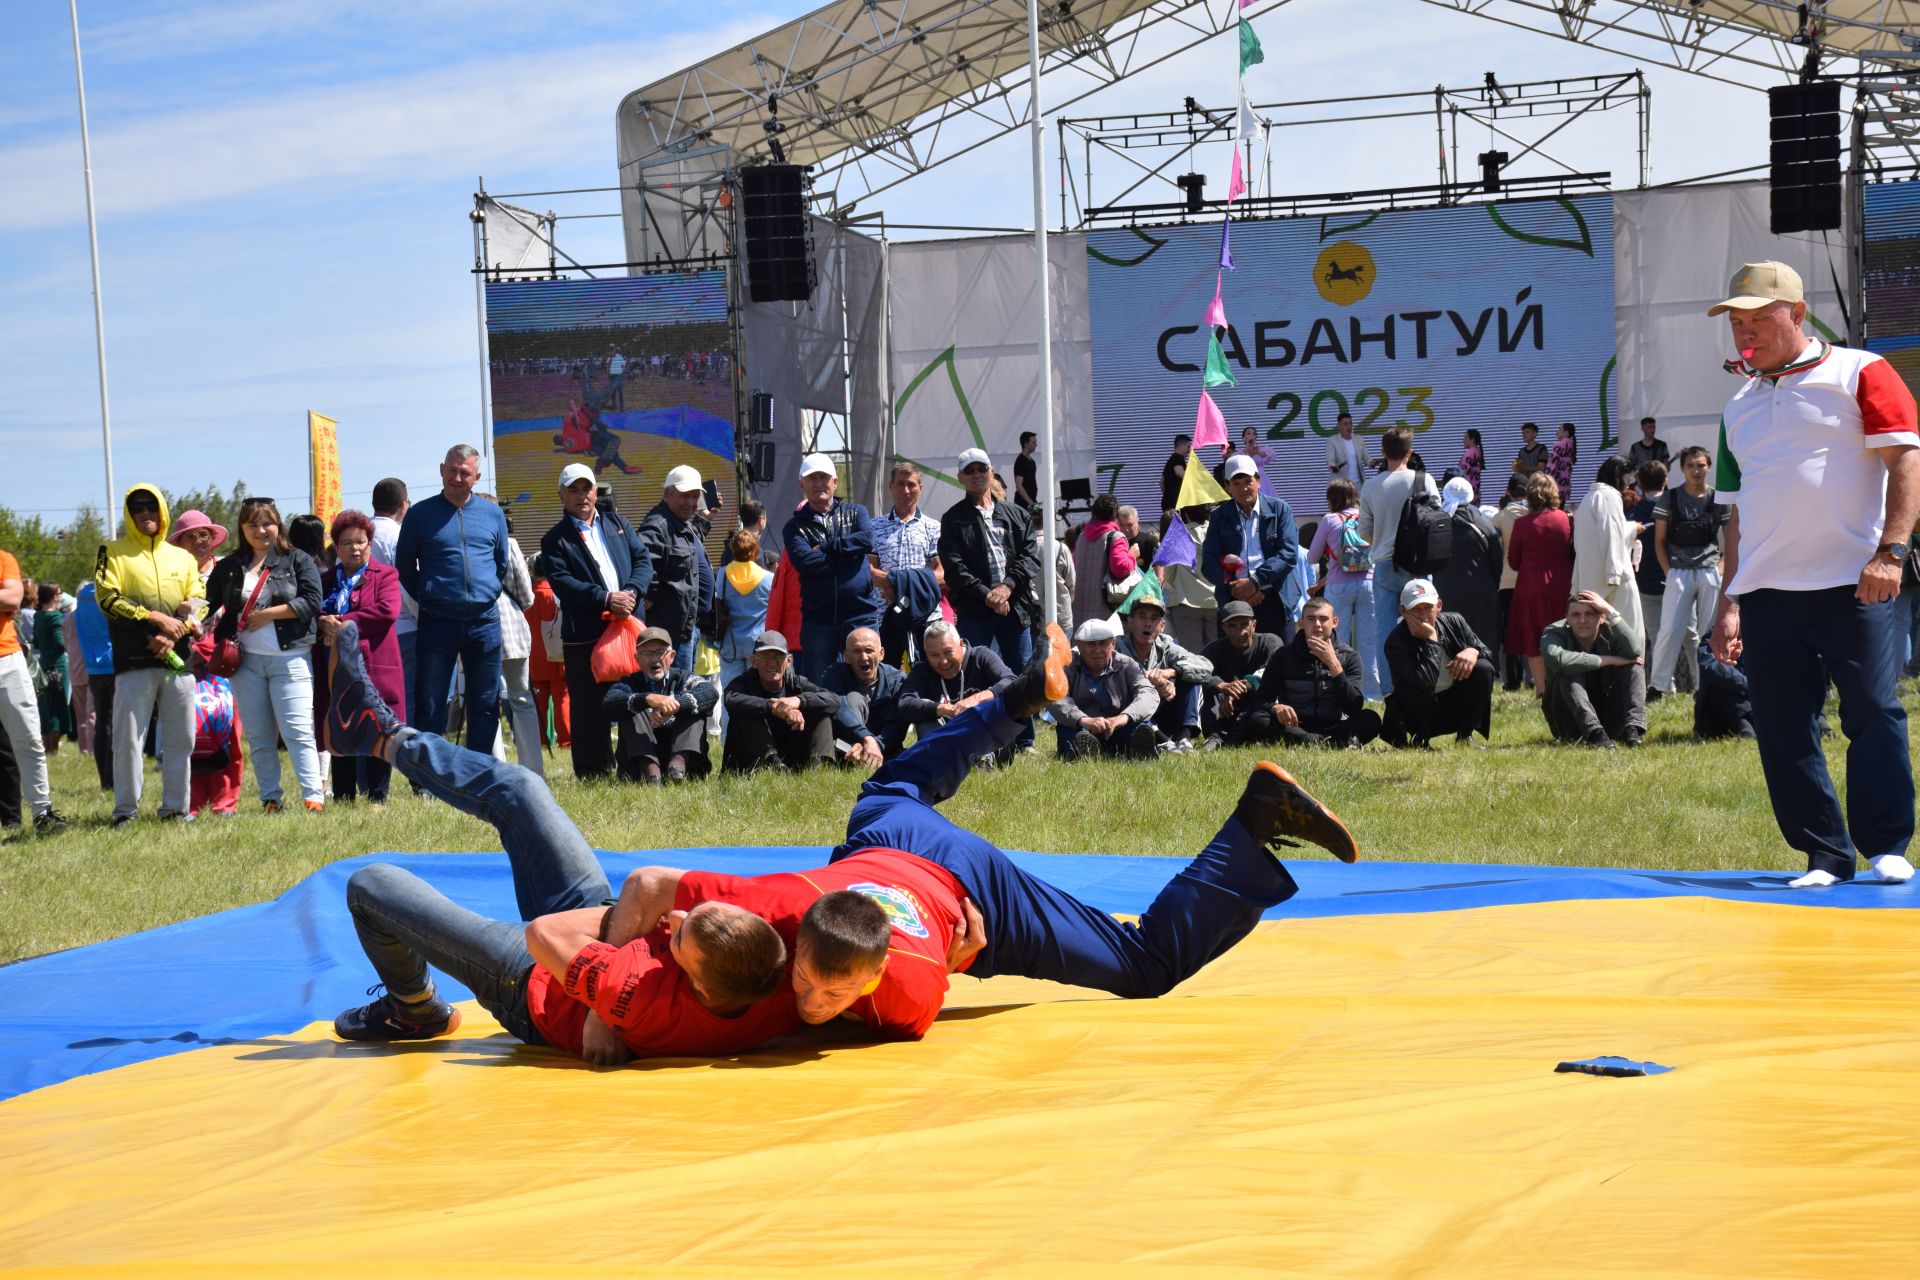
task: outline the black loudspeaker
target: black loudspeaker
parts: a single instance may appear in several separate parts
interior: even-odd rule
[[[776,457],[776,448],[774,442],[767,440],[755,440],[750,444],[749,463],[751,479],[754,484],[761,485],[773,483]]]
[[[808,301],[817,285],[807,204],[806,168],[798,165],[764,165],[741,170],[742,207],[749,297],[753,302]]]
[[[768,392],[753,392],[750,397],[748,419],[748,434],[758,436],[771,435],[773,430],[774,397]]]
[[[1828,82],[1769,88],[1771,194],[1770,227],[1774,234],[1841,229],[1842,221],[1840,146],[1840,85]]]

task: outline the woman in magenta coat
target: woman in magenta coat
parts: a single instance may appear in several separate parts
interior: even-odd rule
[[[357,623],[361,655],[373,686],[401,720],[405,720],[403,665],[394,626],[401,610],[401,592],[396,569],[371,559],[373,530],[371,519],[357,510],[345,510],[335,517],[330,534],[336,561],[322,579],[323,605],[318,620],[319,645],[316,653],[315,692],[317,708],[328,706],[327,674],[332,643],[345,622]],[[362,790],[373,807],[383,807],[389,790],[391,766],[379,759],[335,754],[331,765],[333,797],[336,802],[351,802]]]
[[[1544,695],[1546,686],[1544,662],[1540,652],[1543,630],[1566,617],[1574,561],[1571,523],[1561,506],[1560,488],[1546,472],[1535,472],[1527,481],[1528,514],[1515,521],[1508,551],[1508,562],[1517,574],[1506,637],[1507,653],[1526,657],[1537,694]]]

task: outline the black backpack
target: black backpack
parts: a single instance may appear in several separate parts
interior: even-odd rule
[[[1451,559],[1452,525],[1424,470],[1415,468],[1415,488],[1402,507],[1395,536],[1393,564],[1402,571],[1422,577],[1429,576],[1447,565]]]

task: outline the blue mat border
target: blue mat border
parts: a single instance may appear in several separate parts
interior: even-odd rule
[[[344,905],[345,880],[361,865],[384,860],[411,869],[475,911],[505,919],[516,913],[506,858],[497,854],[372,854],[329,864],[273,900],[0,967],[0,1100],[85,1075],[207,1045],[284,1035],[362,1001],[371,977]],[[1783,872],[1696,872],[1439,863],[1299,861],[1290,863],[1302,893],[1266,915],[1272,919],[1428,912],[1568,900],[1705,897],[1814,909],[1920,908],[1920,882],[1896,887],[1862,880],[1822,891],[1788,891]],[[1174,858],[1013,853],[1015,861],[1108,912],[1139,913],[1184,860]],[[829,852],[823,847],[781,846],[599,853],[614,885],[636,866],[664,862],[746,875],[820,865]],[[444,989],[458,999],[468,994],[450,982]]]

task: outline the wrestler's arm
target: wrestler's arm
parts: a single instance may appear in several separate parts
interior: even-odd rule
[[[652,931],[673,908],[676,893],[685,870],[659,866],[635,868],[625,879],[618,899],[607,917],[604,941],[619,946]]]
[[[527,946],[534,959],[556,979],[564,983],[572,963],[589,944],[601,941],[601,931],[611,909],[603,907],[588,907],[545,915],[527,923],[525,937]]]

